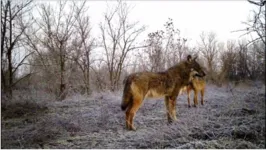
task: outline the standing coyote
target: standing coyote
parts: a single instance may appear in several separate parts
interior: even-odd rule
[[[186,60],[183,61],[163,72],[156,72],[158,73],[150,72],[142,72],[134,73],[128,76],[124,81],[124,88],[121,106],[121,110],[126,110],[126,128],[130,130],[136,130],[133,124],[133,120],[137,111],[140,107],[146,97],[165,97],[165,103],[167,111],[167,117],[169,123],[176,119],[176,109],[175,111],[176,103],[176,99],[179,93],[181,88],[189,84],[191,79],[191,72],[196,71],[196,75],[201,77],[206,76],[200,65],[196,62],[196,57],[192,59],[191,55],[188,55]]]
[[[191,83],[181,89],[183,90],[180,91],[180,95],[182,91],[186,91],[188,96],[187,101],[188,99],[188,107],[190,107],[190,91],[193,90],[194,92],[194,105],[193,105],[195,108],[197,104],[198,106],[198,92],[202,93],[201,94],[201,104],[203,105],[204,94],[206,83],[204,79],[199,77],[193,77],[193,80],[192,78]]]

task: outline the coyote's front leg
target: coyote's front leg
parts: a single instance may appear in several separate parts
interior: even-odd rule
[[[172,99],[168,96],[165,97],[165,102],[167,114],[167,118],[169,123],[173,123],[172,122],[177,120],[176,113],[176,99]]]

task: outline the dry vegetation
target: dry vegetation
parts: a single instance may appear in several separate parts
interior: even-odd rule
[[[2,108],[2,115],[1,148],[265,148],[265,86],[254,82],[253,85],[241,84],[231,89],[229,86],[219,87],[212,85],[207,86],[205,101],[205,105],[191,108],[187,107],[186,95],[182,95],[178,98],[177,109],[178,121],[169,125],[166,118],[164,101],[149,99],[145,101],[143,106],[137,114],[136,123],[137,131],[129,131],[125,129],[124,114],[120,109],[121,98],[122,92],[113,93],[109,92],[98,93],[88,97],[78,95],[67,98],[66,101],[45,103],[41,102],[49,100],[39,97],[31,98],[20,95],[24,100],[7,105],[8,111]]]
[[[146,33],[147,26],[131,18],[130,12],[134,7],[121,0],[106,5],[106,9],[99,23],[90,23],[90,17],[94,14],[89,14],[90,1],[41,1],[27,0],[21,1],[1,0],[1,148],[265,148],[265,84],[260,82],[265,80],[265,1],[258,2],[248,1],[259,6],[252,13],[252,17],[243,23],[248,27],[243,30],[245,35],[256,34],[257,38],[249,40],[242,38],[229,40],[225,43],[219,41],[215,31],[203,31],[195,46],[191,46],[190,41],[185,37],[181,37],[183,32],[175,27],[174,21],[169,17],[163,28]],[[207,85],[205,105],[194,108],[187,108],[187,97],[182,95],[178,98],[177,105],[178,121],[172,124],[167,124],[164,100],[146,100],[143,107],[138,111],[135,121],[137,132],[127,131],[125,127],[125,114],[120,109],[124,77],[133,72],[152,71],[152,72],[163,71],[179,62],[189,55],[198,55],[199,62],[205,69],[207,74],[206,79]],[[139,39],[143,33],[147,35],[143,40]],[[99,29],[96,35],[90,31]]]

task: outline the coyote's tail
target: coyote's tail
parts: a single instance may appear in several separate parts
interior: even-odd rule
[[[122,99],[121,108],[123,111],[126,110],[129,105],[132,101],[133,97],[131,90],[131,82],[129,78],[127,79],[126,79],[124,88],[123,95]]]

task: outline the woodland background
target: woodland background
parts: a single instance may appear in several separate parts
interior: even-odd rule
[[[100,28],[99,36],[95,37],[91,34],[90,14],[85,13],[89,8],[86,1],[81,1],[77,3],[73,1],[58,1],[57,6],[38,3],[32,0],[15,1],[7,0],[1,0],[1,92],[2,148],[25,148],[38,146],[43,147],[45,141],[60,133],[46,129],[36,127],[40,120],[29,118],[38,114],[46,114],[57,104],[60,110],[66,102],[70,104],[64,109],[69,109],[73,103],[78,99],[107,99],[113,95],[119,102],[115,102],[109,105],[119,105],[121,98],[123,86],[122,82],[125,77],[131,73],[141,71],[163,71],[184,59],[188,54],[197,55],[200,63],[204,68],[207,74],[206,80],[209,86],[224,88],[232,92],[240,84],[253,88],[260,85],[262,90],[265,86],[265,1],[257,2],[250,1],[250,5],[258,5],[257,9],[253,11],[253,18],[244,22],[246,29],[240,29],[234,32],[243,32],[243,36],[251,34],[256,35],[251,41],[241,37],[237,40],[229,40],[225,43],[218,40],[216,33],[209,31],[202,32],[196,46],[190,46],[186,38],[180,36],[180,32],[175,26],[171,18],[167,18],[163,28],[148,34],[144,41],[138,42],[139,36],[146,30],[146,26],[137,21],[133,22],[129,21],[130,6],[124,1],[117,1],[116,7],[110,7],[104,14],[104,20],[94,28]],[[69,128],[68,135],[73,133],[77,125],[65,120],[62,130]],[[97,105],[91,100],[87,105],[101,108],[102,104]],[[28,132],[28,124],[36,125],[32,132]],[[20,131],[14,131],[12,127],[20,127],[26,130]],[[36,141],[28,140],[33,136],[42,137]],[[17,118],[26,120],[26,124],[21,124],[21,120],[16,122]],[[59,124],[61,116],[53,121]],[[265,140],[265,125],[261,130],[264,134]],[[27,139],[25,133],[31,133]],[[81,101],[77,104],[86,103],[85,101]],[[77,127],[78,132],[83,127]],[[262,115],[262,122],[266,117]],[[15,136],[9,138],[10,133]],[[38,6],[38,11],[34,10]],[[261,105],[265,107],[265,102]],[[92,113],[98,110],[93,110]]]

